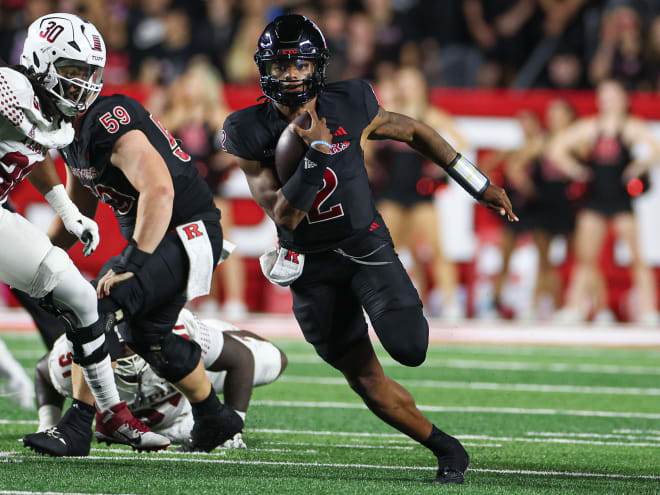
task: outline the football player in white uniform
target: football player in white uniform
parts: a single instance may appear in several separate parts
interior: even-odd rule
[[[273,344],[250,332],[241,330],[227,322],[211,319],[201,320],[184,308],[180,313],[174,329],[175,333],[195,341],[201,346],[204,365],[215,390],[224,394],[225,403],[234,408],[244,421],[253,387],[270,383],[279,377],[287,365],[287,359],[284,353]],[[151,427],[154,431],[166,436],[174,443],[183,443],[189,439],[194,422],[189,402],[172,384],[157,376],[144,360],[125,346],[125,356],[116,360],[115,376],[121,399],[127,402],[132,413]],[[71,396],[71,353],[63,336],[56,340],[52,350],[38,362],[35,376],[36,392],[40,418],[39,432],[49,428],[59,415],[65,398]],[[240,432],[227,442],[222,447],[245,447]],[[99,442],[107,440],[103,433],[97,430],[96,435]],[[181,449],[186,451],[185,443]]]
[[[84,255],[90,255],[99,243],[98,227],[93,220],[81,214],[68,197],[47,151],[68,146],[75,136],[70,120],[87,108],[100,92],[106,53],[102,37],[91,23],[72,14],[49,14],[36,20],[29,27],[19,66],[0,68],[0,202],[5,202],[10,191],[30,173],[29,180],[45,197],[61,218],[67,229],[84,243]],[[108,319],[98,314],[95,291],[75,267],[65,251],[53,245],[47,236],[18,214],[0,207],[0,280],[37,298],[48,296],[67,316],[67,337],[72,347],[74,360],[81,365],[84,378],[92,391],[98,408],[112,421],[113,433],[120,427],[127,429],[136,447],[150,449],[167,447],[167,439],[150,431],[133,417],[120,399],[115,385],[104,335]],[[24,445],[42,452],[45,442],[58,447],[51,451],[52,455],[88,455],[92,432],[81,419],[95,414],[94,406],[75,399],[73,406],[57,425],[53,426],[45,435],[24,437]],[[78,398],[83,377],[77,375],[74,380],[74,398]]]

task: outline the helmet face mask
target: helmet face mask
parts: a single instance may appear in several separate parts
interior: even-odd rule
[[[313,22],[301,15],[285,15],[277,18],[266,27],[259,40],[254,59],[260,71],[260,83],[264,95],[275,102],[288,106],[299,106],[311,100],[321,92],[326,82],[325,70],[329,58],[329,54],[323,34]],[[287,69],[295,65],[296,75],[304,79],[294,79],[287,77],[292,73]]]
[[[59,59],[55,64],[57,83],[50,91],[58,98],[57,106],[66,116],[74,116],[85,111],[94,101],[102,89],[102,80],[103,68],[72,60],[66,59]]]
[[[75,15],[63,13],[47,14],[34,21],[29,27],[20,61],[21,65],[26,67],[40,77],[43,85],[52,95],[60,112],[69,117],[74,117],[86,110],[103,88],[102,75],[106,60],[106,49],[101,35],[91,23]]]

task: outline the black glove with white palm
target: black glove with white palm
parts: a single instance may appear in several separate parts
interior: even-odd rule
[[[58,184],[45,195],[45,198],[55,210],[60,217],[67,231],[78,238],[84,244],[83,253],[85,257],[91,255],[97,247],[100,241],[99,229],[97,223],[92,219],[87,217],[80,212],[77,207],[69,198],[62,184]]]

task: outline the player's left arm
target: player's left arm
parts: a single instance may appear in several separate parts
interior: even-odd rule
[[[110,159],[112,165],[120,169],[132,185],[139,193],[137,208],[136,223],[133,235],[139,249],[147,253],[152,253],[160,243],[167,231],[172,215],[174,196],[174,188],[170,173],[164,160],[160,154],[153,146],[143,132],[138,130],[131,130],[120,137],[114,145]]]
[[[174,196],[174,188],[170,173],[164,160],[141,130],[131,130],[122,135],[114,144],[110,158],[112,165],[120,169],[139,194],[135,227],[133,237],[122,256],[131,261],[140,260],[140,265],[154,251],[166,234],[172,215]],[[111,269],[97,283],[97,292],[99,296],[108,295],[114,285],[133,276],[135,268],[126,266],[124,271],[117,273]],[[130,249],[130,255],[125,252]]]
[[[364,145],[366,139],[391,139],[404,142],[420,153],[440,166],[453,178],[457,181],[484,206],[496,211],[502,216],[506,215],[510,221],[518,221],[517,217],[513,211],[511,203],[504,189],[489,182],[481,172],[461,155],[439,134],[432,128],[424,123],[404,115],[387,111],[380,106],[378,112],[374,118],[364,130],[361,139],[361,144]],[[480,179],[478,185],[485,185],[485,189],[478,190],[470,184],[475,177]]]

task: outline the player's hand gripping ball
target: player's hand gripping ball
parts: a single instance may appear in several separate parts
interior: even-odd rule
[[[288,126],[282,132],[275,149],[275,168],[278,178],[282,184],[286,183],[296,170],[299,163],[305,155],[308,148],[304,141]],[[312,122],[312,118],[308,112],[305,112],[294,119],[292,123],[297,125],[303,129],[310,129]]]

